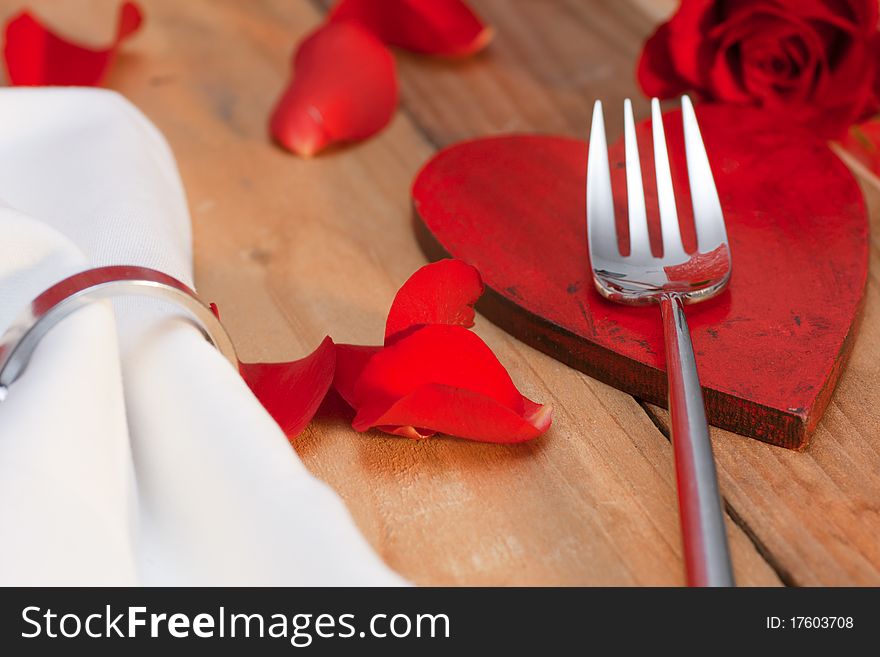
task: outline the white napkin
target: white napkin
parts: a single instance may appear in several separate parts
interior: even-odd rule
[[[288,442],[227,361],[172,310],[153,300],[131,299],[112,305],[97,303],[70,316],[43,338],[27,369],[0,406],[0,584],[108,585],[396,585],[404,582],[384,565],[359,533],[337,495],[307,472]],[[192,286],[192,260],[189,216],[174,158],[160,133],[137,109],[117,94],[101,89],[0,89],[0,330],[4,330],[33,297],[56,281],[85,268],[114,264],[135,264],[159,269]]]

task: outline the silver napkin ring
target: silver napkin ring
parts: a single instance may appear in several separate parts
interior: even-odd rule
[[[199,299],[195,292],[178,280],[160,271],[138,266],[107,266],[84,271],[62,280],[46,290],[34,299],[28,307],[10,326],[0,338],[0,402],[5,398],[9,387],[24,371],[36,346],[45,334],[61,320],[94,300],[130,295],[148,296],[172,302],[186,309],[207,341],[214,346],[238,369],[238,361],[232,341],[212,308]]]

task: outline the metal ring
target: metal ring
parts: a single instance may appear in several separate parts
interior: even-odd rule
[[[45,334],[61,320],[94,300],[130,295],[158,297],[184,307],[194,319],[197,327],[209,343],[216,347],[237,370],[238,362],[233,343],[212,307],[200,300],[193,290],[178,280],[160,271],[138,266],[107,266],[84,271],[64,279],[47,289],[33,300],[29,306],[10,326],[0,338],[0,401],[5,399],[8,388],[24,371],[36,346]]]

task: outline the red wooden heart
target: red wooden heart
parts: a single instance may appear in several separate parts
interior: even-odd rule
[[[759,111],[722,106],[703,106],[697,111],[725,213],[732,253],[733,273],[729,288],[717,298],[687,308],[710,423],[788,448],[803,448],[828,401],[850,347],[867,275],[868,236],[866,209],[855,179],[823,142],[795,128],[767,124]],[[454,256],[478,267],[489,289],[477,308],[488,318],[523,341],[580,370],[651,403],[665,405],[666,385],[661,319],[657,307],[627,307],[608,302],[596,292],[591,281],[586,240],[585,211],[586,143],[577,140],[545,136],[507,136],[460,143],[438,153],[420,172],[412,188],[419,241],[430,258]],[[694,236],[679,114],[676,110],[664,117],[685,247],[693,249]],[[649,121],[638,127],[653,244],[659,245]],[[610,151],[622,248],[626,249],[624,156],[619,142]]]

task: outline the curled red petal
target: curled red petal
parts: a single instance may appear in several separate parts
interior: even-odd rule
[[[4,58],[9,82],[13,85],[32,86],[46,85],[65,86],[98,86],[103,82],[122,42],[139,29],[144,16],[138,5],[132,2],[126,2],[120,7],[116,36],[108,47],[97,49],[75,43],[49,30],[35,17],[27,11],[22,12],[7,22],[5,32]]]
[[[331,338],[327,337],[313,353],[300,360],[289,362],[267,363],[240,363],[240,373],[255,395],[288,437],[296,436],[305,428],[314,416],[325,397],[333,380],[336,366],[336,348]]]
[[[493,399],[519,413],[523,410],[522,398],[506,370],[488,346],[475,334],[461,326],[449,325],[429,325],[416,330],[373,355],[363,369],[353,391],[351,403],[358,410],[367,403],[386,406],[426,384],[440,384],[473,391]]]
[[[350,406],[355,407],[355,388],[363,371],[373,356],[383,349],[379,346],[366,346],[346,344],[337,344],[336,349],[336,369],[333,379],[333,388]]]
[[[307,158],[334,143],[365,139],[382,129],[392,118],[398,99],[398,84],[394,59],[387,47],[371,33],[352,23],[331,23],[318,29],[299,45],[294,58],[292,79],[275,107],[270,122],[271,135],[284,147]]]
[[[330,12],[330,22],[354,21],[370,30],[386,43],[418,53],[449,56],[462,56],[472,54],[484,48],[491,40],[493,32],[463,0],[340,0]]]
[[[361,431],[376,427],[390,433],[418,439],[430,436],[433,431],[477,441],[497,443],[516,443],[533,439],[546,431],[551,424],[552,409],[548,406],[541,406],[523,398],[528,403],[527,411],[517,412],[493,399],[473,391],[439,384],[428,384],[417,389],[383,409],[368,405],[359,411],[353,423],[355,429]]]
[[[386,345],[407,334],[416,327],[429,324],[451,324],[469,328],[473,326],[475,313],[473,306],[483,293],[484,285],[477,269],[459,260],[445,259],[425,266],[416,271],[400,288],[392,303],[386,323],[385,339]]]

